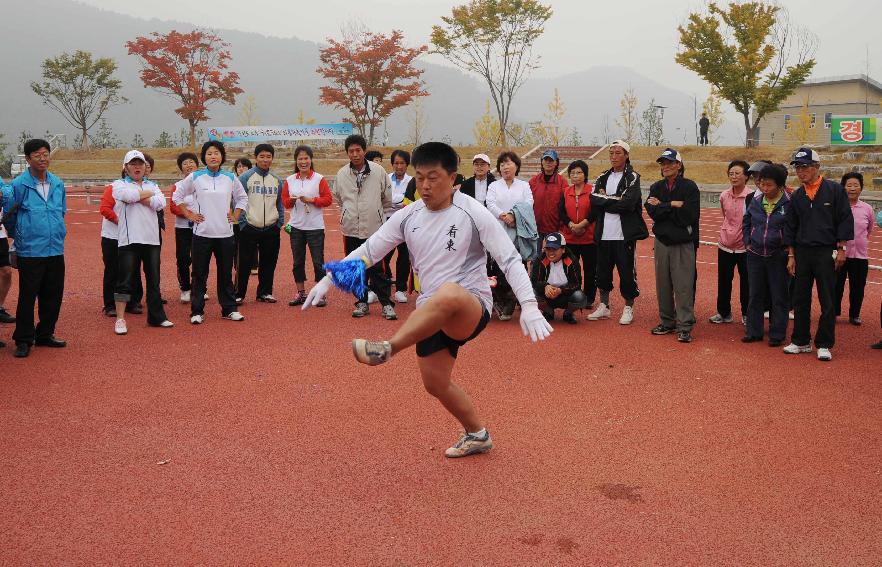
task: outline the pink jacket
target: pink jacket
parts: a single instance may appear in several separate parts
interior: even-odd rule
[[[858,200],[857,203],[851,206],[852,212],[854,219],[854,240],[846,242],[846,258],[864,259],[868,259],[868,244],[869,236],[872,232],[874,224],[874,212],[872,207],[868,203]]]
[[[720,204],[723,215],[723,219],[719,237],[719,247],[725,251],[742,253],[746,250],[743,241],[743,219],[745,212],[745,204],[746,198],[750,191],[745,187],[738,196],[734,195],[731,187],[720,194]]]

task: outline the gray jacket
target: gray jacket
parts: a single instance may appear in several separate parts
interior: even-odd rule
[[[334,201],[341,210],[340,223],[342,233],[346,236],[366,239],[378,230],[392,210],[392,194],[391,183],[385,170],[378,163],[366,162],[370,172],[365,176],[361,188],[357,186],[356,176],[348,162],[337,173],[332,193]]]
[[[531,204],[524,202],[518,202],[513,205],[511,213],[515,218],[515,227],[510,227],[506,226],[506,231],[513,242],[516,248],[524,261],[535,260],[539,254],[539,237],[533,208]]]

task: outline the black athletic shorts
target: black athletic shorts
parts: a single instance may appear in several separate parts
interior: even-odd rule
[[[433,335],[423,340],[416,343],[416,353],[418,357],[427,357],[446,348],[453,358],[457,358],[458,351],[460,347],[477,337],[484,330],[490,319],[490,313],[482,307],[483,313],[474,331],[469,337],[464,340],[456,340],[446,335],[443,331],[439,331]]]
[[[3,236],[0,240],[0,268],[10,266],[9,257],[9,248],[8,239]]]

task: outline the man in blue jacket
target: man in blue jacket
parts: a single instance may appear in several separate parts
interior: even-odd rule
[[[60,348],[66,346],[65,341],[59,340],[54,334],[61,307],[64,285],[65,270],[64,255],[66,196],[64,183],[48,171],[51,151],[49,143],[40,139],[31,139],[24,144],[24,152],[29,168],[13,181],[3,195],[3,206],[15,247],[19,274],[19,292],[16,317],[16,326],[13,336],[16,345],[15,356],[21,358],[29,356],[32,345]],[[39,304],[39,323],[34,327],[34,302]]]

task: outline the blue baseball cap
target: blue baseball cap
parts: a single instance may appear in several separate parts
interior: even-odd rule
[[[682,163],[682,160],[679,152],[674,149],[670,148],[666,148],[662,153],[655,162],[660,163],[663,161],[674,161]]]
[[[562,234],[558,232],[554,232],[547,235],[545,240],[544,247],[548,249],[558,249],[566,245],[566,241]]]
[[[793,155],[792,161],[789,163],[792,165],[809,165],[819,163],[820,159],[816,151],[810,148],[804,147],[798,149]]]
[[[560,162],[559,155],[554,149],[548,149],[542,154],[542,159],[549,158],[553,159],[556,162]]]

